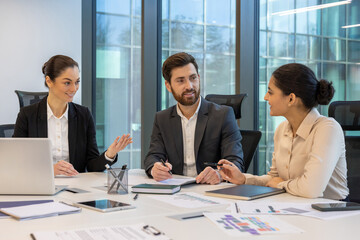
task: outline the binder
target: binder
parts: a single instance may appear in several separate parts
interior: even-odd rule
[[[247,185],[243,184],[245,185],[238,185],[233,187],[220,189],[211,191],[206,191],[205,194],[206,195],[217,197],[229,198],[243,200],[251,200],[255,199],[269,196],[277,194],[284,193],[285,191],[284,189],[274,188],[262,186],[252,185]]]

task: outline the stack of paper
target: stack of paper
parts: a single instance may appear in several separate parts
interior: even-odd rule
[[[3,208],[17,207],[20,206],[31,205],[45,203],[49,202],[53,202],[53,200],[32,200],[28,201],[5,201],[0,202],[0,209]],[[9,218],[10,216],[6,214],[0,212],[0,218]]]
[[[0,211],[15,218],[19,220],[26,220],[38,218],[54,216],[67,214],[76,213],[81,211],[81,208],[79,208],[60,202],[51,202],[47,203],[37,204],[24,206],[5,208],[1,208]]]

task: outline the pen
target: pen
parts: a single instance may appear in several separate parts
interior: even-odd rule
[[[111,174],[115,179],[117,181],[120,183],[121,183],[117,176],[116,175],[113,170],[110,166],[111,165],[106,164],[105,166],[106,168]]]
[[[214,163],[210,162],[204,162],[204,165],[207,166],[215,167],[219,166],[223,166],[223,164]]]
[[[134,197],[133,200],[137,200],[138,196],[138,192]]]
[[[167,167],[164,161],[162,160],[164,159],[160,159],[163,165],[163,166]],[[168,171],[169,173],[170,174],[172,175],[172,174],[171,170]]]

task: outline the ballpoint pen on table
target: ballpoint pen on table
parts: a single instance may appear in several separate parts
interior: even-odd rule
[[[136,193],[134,197],[133,200],[137,200],[138,196],[138,192],[137,195]]]
[[[167,167],[164,161],[162,160],[164,159],[160,159],[163,165],[163,166]],[[172,175],[172,174],[171,170],[168,171],[169,173],[170,174]],[[167,161],[166,160],[166,162],[167,162]]]

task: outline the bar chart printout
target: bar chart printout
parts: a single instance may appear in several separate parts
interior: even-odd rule
[[[274,216],[262,216],[246,215],[242,215],[227,213],[204,213],[205,216],[214,223],[221,229],[228,234],[233,236],[256,235],[270,234],[283,233],[300,233],[304,231],[295,227],[278,219]]]

